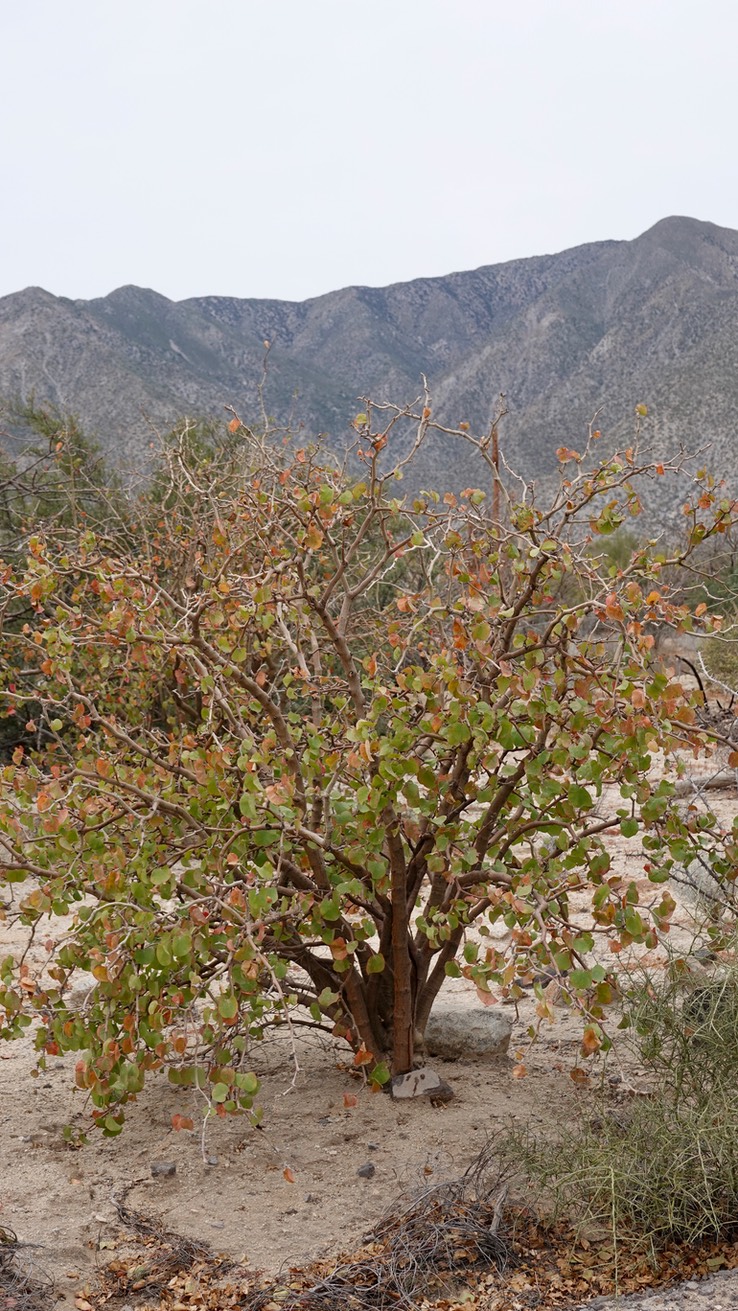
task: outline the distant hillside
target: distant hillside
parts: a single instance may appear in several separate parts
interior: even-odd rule
[[[143,461],[151,439],[150,423],[166,428],[183,415],[222,414],[226,401],[254,417],[265,339],[272,342],[266,402],[277,420],[303,424],[310,434],[325,430],[335,445],[344,445],[360,394],[403,402],[418,395],[420,373],[427,373],[437,413],[485,426],[503,390],[511,412],[504,425],[504,449],[511,462],[533,477],[551,467],[552,453],[560,444],[577,445],[594,411],[602,407],[599,425],[610,436],[629,436],[635,403],[647,402],[660,450],[713,444],[709,464],[719,472],[735,469],[738,407],[738,232],[688,218],[664,219],[634,241],[594,243],[559,253],[376,289],[356,286],[301,303],[208,297],[173,303],[155,292],[130,286],[93,301],[59,299],[36,287],[0,299],[0,396],[34,395],[76,415],[122,466]],[[423,481],[438,486],[472,482],[476,471],[468,450],[437,442],[424,453]]]

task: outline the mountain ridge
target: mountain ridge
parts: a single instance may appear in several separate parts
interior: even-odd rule
[[[612,440],[630,439],[635,404],[648,404],[659,450],[712,443],[717,473],[734,469],[738,400],[738,232],[701,220],[671,215],[633,240],[592,242],[566,250],[383,287],[351,286],[300,302],[211,296],[170,300],[153,289],[127,285],[92,300],[64,298],[34,286],[0,299],[0,396],[29,396],[74,414],[116,462],[128,468],[146,462],[154,428],[167,429],[183,416],[219,415],[229,402],[247,417],[257,415],[266,339],[271,343],[265,403],[278,422],[303,425],[308,434],[326,432],[336,447],[346,446],[360,395],[403,403],[418,395],[421,374],[427,375],[437,414],[453,425],[461,419],[486,429],[501,391],[508,397],[503,444],[508,460],[529,478],[549,471],[558,445],[578,445],[594,412],[602,410],[599,425]],[[436,438],[422,451],[420,475],[426,485],[465,484],[481,473],[472,451]]]

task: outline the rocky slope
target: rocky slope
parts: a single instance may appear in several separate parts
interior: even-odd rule
[[[57,298],[36,287],[0,299],[0,397],[34,395],[76,415],[123,467],[144,460],[155,428],[167,428],[183,415],[221,414],[226,401],[255,416],[265,339],[272,343],[266,401],[270,414],[343,445],[360,395],[404,401],[416,396],[421,372],[427,374],[438,412],[450,420],[486,425],[502,390],[511,409],[504,428],[504,449],[510,461],[530,476],[549,470],[556,446],[580,444],[591,416],[601,408],[598,424],[609,435],[626,438],[632,430],[635,403],[646,402],[660,451],[711,444],[710,465],[719,472],[733,468],[738,406],[738,232],[688,218],[666,218],[634,241],[593,243],[564,252],[376,289],[355,286],[301,303],[208,297],[174,303],[150,290],[127,286],[92,302]],[[473,455],[451,443],[437,441],[424,452],[423,481],[438,486],[474,480]]]

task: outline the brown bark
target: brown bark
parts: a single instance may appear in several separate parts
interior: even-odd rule
[[[407,870],[397,817],[390,811],[386,814],[387,830],[387,849],[390,856],[392,909],[392,934],[391,938],[394,1006],[392,1028],[392,1075],[408,1073],[413,1067],[414,1045],[414,1004],[409,936],[409,917],[407,901]]]

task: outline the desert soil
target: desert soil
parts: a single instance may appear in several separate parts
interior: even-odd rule
[[[74,1055],[49,1061],[49,1068],[33,1079],[34,1055],[30,1039],[0,1047],[0,1226],[7,1223],[25,1245],[21,1255],[55,1277],[63,1305],[70,1305],[114,1254],[121,1231],[113,1198],[132,1183],[127,1205],[161,1218],[167,1226],[258,1268],[271,1270],[352,1249],[399,1193],[461,1174],[489,1139],[505,1136],[511,1123],[529,1123],[534,1131],[552,1131],[578,1115],[587,1096],[570,1078],[582,1030],[577,1018],[562,1008],[525,1057],[527,1078],[513,1078],[514,1052],[527,1048],[526,1029],[533,1017],[533,1002],[526,999],[518,1008],[509,1057],[489,1063],[432,1061],[457,1094],[449,1106],[403,1105],[369,1090],[351,1074],[350,1053],[326,1038],[300,1038],[295,1052],[284,1033],[264,1042],[254,1050],[252,1064],[262,1083],[263,1128],[253,1129],[241,1118],[204,1120],[197,1093],[171,1088],[164,1079],[154,1080],[129,1110],[123,1136],[105,1141],[91,1130],[87,1144],[75,1149],[64,1144],[63,1126],[90,1127],[83,1093],[73,1090]],[[589,1303],[603,1311],[702,1311],[738,1307],[738,1272],[647,1296]],[[636,841],[612,839],[613,857],[630,874],[639,858]],[[473,987],[462,981],[451,981],[459,1009],[480,1005]],[[23,948],[23,930],[1,925],[3,953]],[[738,794],[721,791],[717,807],[726,819],[738,811]],[[195,1120],[195,1132],[174,1132],[171,1117],[178,1112]],[[676,937],[690,932],[687,911],[681,910]],[[152,1166],[167,1162],[176,1166],[174,1174],[152,1174]],[[366,1164],[375,1167],[369,1179],[357,1173]]]

